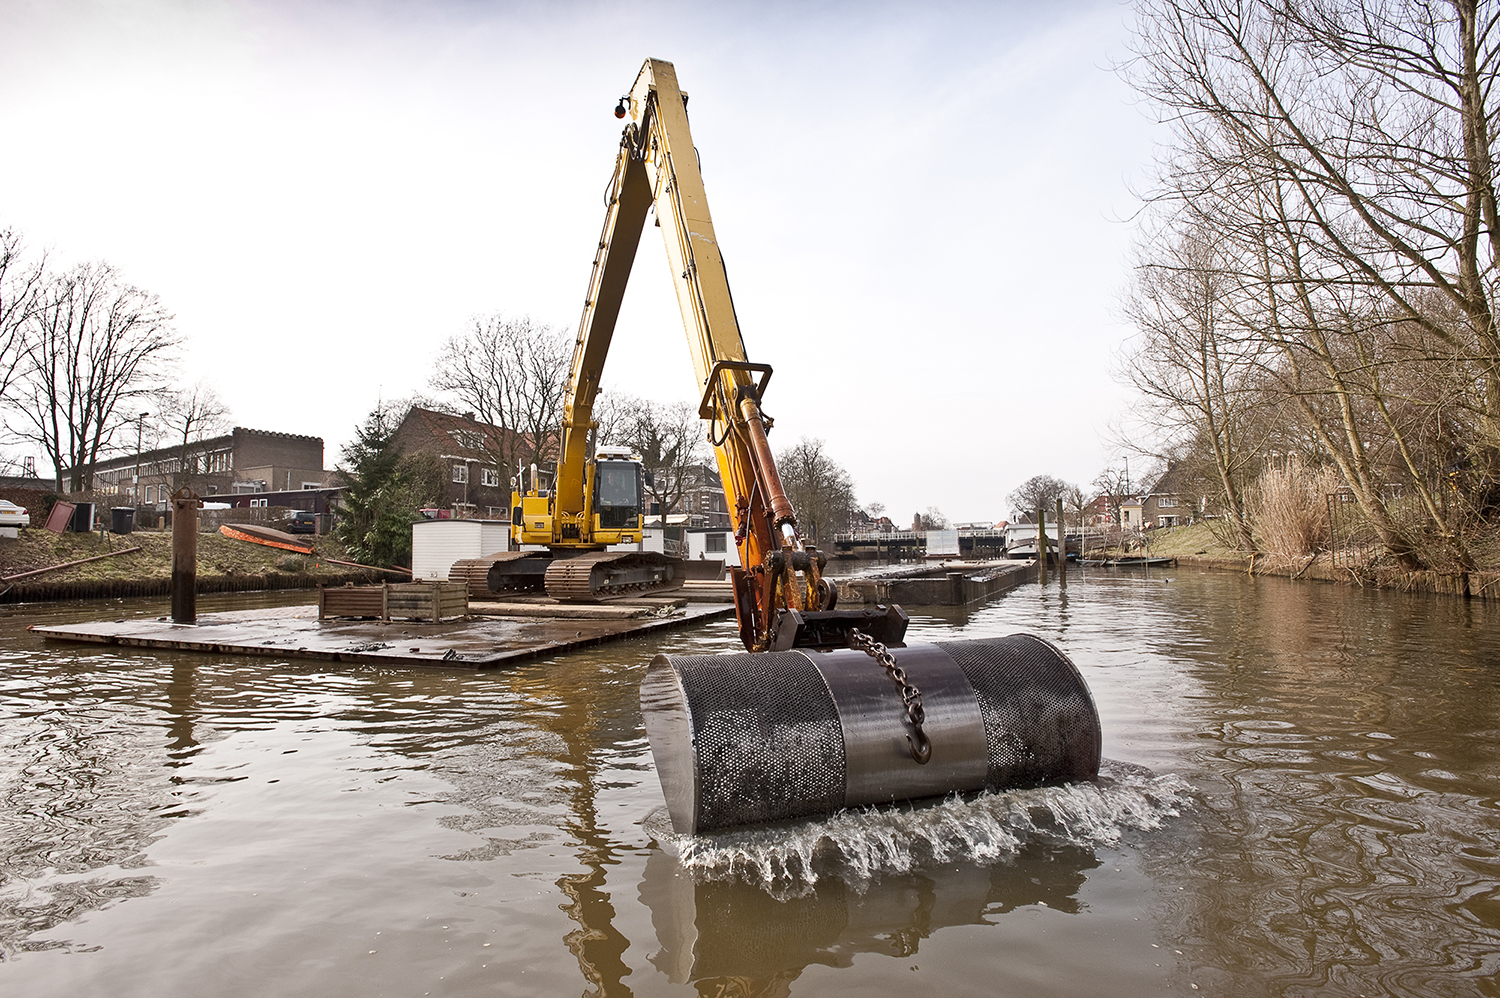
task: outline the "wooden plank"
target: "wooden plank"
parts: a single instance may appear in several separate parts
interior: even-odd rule
[[[521,603],[480,601],[469,604],[469,610],[472,614],[484,616],[507,616],[511,617],[592,620],[622,620],[642,617],[654,611],[656,607],[583,604],[572,605],[568,604],[541,605],[532,603]]]
[[[0,581],[7,582],[70,567],[139,551],[142,549],[139,545],[129,548],[46,567],[23,572],[3,577],[0,577]]]

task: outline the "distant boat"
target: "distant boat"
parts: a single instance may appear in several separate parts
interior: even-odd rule
[[[1081,562],[1084,566],[1095,567],[1127,568],[1146,567],[1171,567],[1177,565],[1177,560],[1173,557],[1159,557],[1131,556],[1117,558],[1095,559],[1086,559]]]
[[[1013,559],[1033,559],[1037,557],[1037,526],[1033,524],[1018,523],[1008,525],[1005,529],[1005,557]],[[1078,560],[1081,548],[1081,538],[1076,533],[1066,535],[1066,556],[1072,560]],[[1047,534],[1049,561],[1056,561],[1057,532],[1055,523],[1048,525]]]
[[[219,532],[226,537],[303,554],[314,554],[314,549],[310,543],[303,539],[275,529],[255,524],[240,523],[221,525]]]

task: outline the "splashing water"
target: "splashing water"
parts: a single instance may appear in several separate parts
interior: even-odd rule
[[[953,795],[940,801],[845,811],[823,820],[698,836],[674,834],[664,807],[647,818],[647,829],[696,881],[742,879],[783,898],[809,893],[822,877],[837,876],[859,891],[883,876],[905,874],[927,864],[964,860],[988,864],[1016,854],[1029,843],[1094,847],[1116,843],[1125,829],[1153,830],[1191,804],[1190,784],[1174,774],[1157,775],[1142,767],[1105,760],[1098,781],[965,796]]]

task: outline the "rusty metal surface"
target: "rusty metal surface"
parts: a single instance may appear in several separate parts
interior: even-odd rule
[[[973,564],[955,563],[915,570],[898,570],[882,575],[839,580],[841,600],[845,602],[888,603],[916,606],[950,605],[957,606],[981,600],[1037,578],[1038,570],[1035,561],[1010,561]]]
[[[434,624],[405,621],[318,621],[316,605],[202,615],[195,625],[173,624],[169,618],[103,621],[31,627],[31,632],[52,640],[135,647],[395,666],[483,669],[653,631],[702,622],[731,614],[730,607],[692,604],[671,616],[646,619],[609,620],[528,618],[490,618]]]

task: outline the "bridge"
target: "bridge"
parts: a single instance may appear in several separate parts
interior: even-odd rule
[[[953,534],[957,535],[958,557],[1002,557],[1005,547],[1005,530],[991,528],[962,528],[957,530],[933,531],[866,531],[835,534],[832,551],[836,556],[864,558],[908,557],[912,558],[925,556],[928,551],[928,534],[942,535],[942,547],[951,547]],[[940,553],[950,554],[950,550]]]

